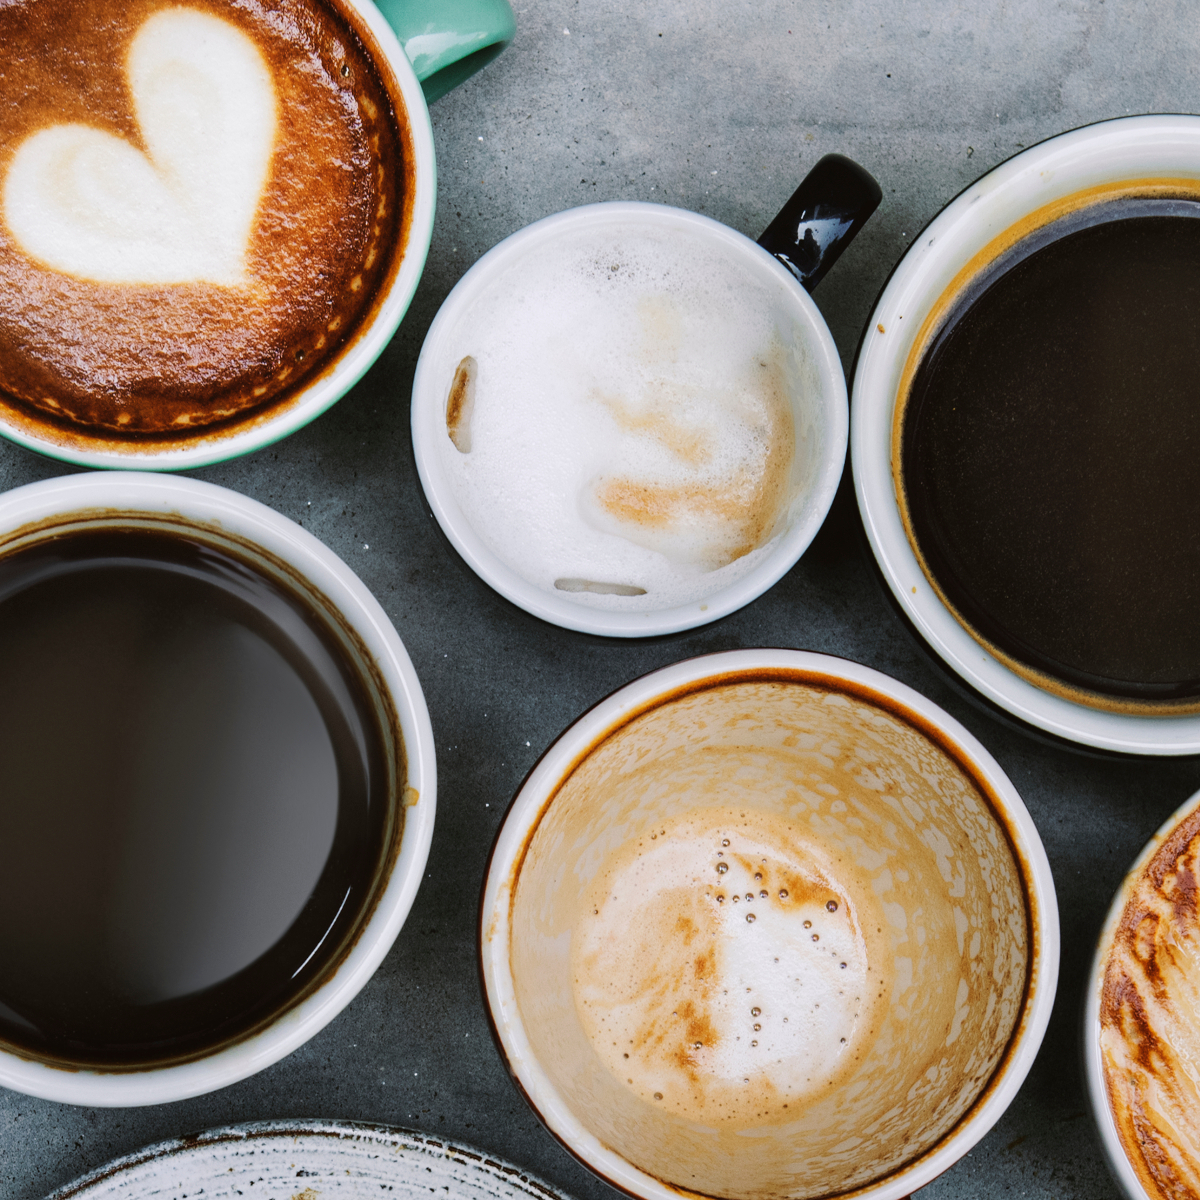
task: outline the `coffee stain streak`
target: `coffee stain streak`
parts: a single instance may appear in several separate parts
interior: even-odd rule
[[[701,430],[691,428],[675,419],[670,398],[659,397],[652,399],[644,411],[637,411],[621,397],[593,390],[592,398],[604,405],[623,432],[646,435],[692,467],[698,466],[712,458],[712,438]],[[667,389],[660,385],[658,391],[663,392]]]
[[[675,414],[689,399],[684,388],[674,397],[666,384],[657,385],[644,409],[636,409],[625,400],[595,391],[592,396],[606,407],[623,433],[648,437],[685,464],[691,477],[679,482],[621,474],[601,474],[588,485],[594,501],[629,541],[672,556],[672,538],[685,545],[695,542],[701,547],[686,554],[705,570],[717,570],[755,550],[771,536],[786,506],[795,455],[795,424],[780,346],[774,346],[768,360],[756,362],[752,369],[755,382],[751,390],[762,408],[753,418],[755,452],[721,475],[703,469],[716,455],[712,433],[683,424]],[[729,418],[749,425],[748,418],[734,407]]]
[[[1200,952],[1197,872],[1200,861],[1200,807],[1194,807],[1161,842],[1141,869],[1135,866],[1124,886],[1127,899],[1108,950],[1100,1003],[1101,1063],[1110,1112],[1129,1163],[1149,1195],[1165,1200],[1200,1196],[1200,1120],[1197,1116],[1200,1088],[1194,1066],[1200,1053]]]
[[[471,423],[474,411],[476,381],[479,368],[474,357],[469,355],[462,358],[457,367],[448,393],[446,409],[446,424],[449,437],[459,453],[468,454],[472,447]]]

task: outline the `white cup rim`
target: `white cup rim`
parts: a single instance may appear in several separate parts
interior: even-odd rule
[[[362,378],[391,340],[409,306],[422,273],[432,237],[436,194],[436,165],[432,129],[422,87],[394,31],[372,0],[346,0],[378,44],[396,79],[404,104],[412,143],[414,191],[408,239],[403,258],[371,322],[322,374],[276,413],[223,432],[219,430],[185,445],[121,449],[91,449],[58,441],[0,417],[0,435],[25,448],[63,462],[100,469],[174,471],[194,469],[235,458],[268,446],[305,426],[335,404]]]
[[[412,436],[417,469],[430,508],[452,546],[478,576],[508,600],[533,615],[564,628],[602,636],[643,637],[673,633],[710,623],[743,607],[774,585],[801,557],[823,523],[837,491],[845,462],[849,423],[845,378],[831,333],[813,299],[778,260],[741,233],[709,217],[662,204],[627,201],[608,201],[572,208],[537,221],[510,235],[478,260],[452,289],[431,325],[418,360],[412,393]],[[444,415],[445,380],[434,377],[436,352],[462,315],[497,274],[540,243],[549,243],[565,232],[599,223],[629,223],[633,220],[662,228],[685,228],[719,240],[753,268],[786,283],[813,334],[814,358],[822,383],[829,444],[812,481],[806,515],[781,535],[769,554],[738,580],[700,600],[670,608],[637,612],[616,612],[589,608],[534,586],[501,560],[476,533],[455,498],[437,451],[446,434]]]
[[[83,473],[25,485],[0,496],[0,534],[64,514],[116,512],[177,516],[214,527],[254,544],[295,568],[346,619],[372,659],[394,705],[407,760],[407,784],[417,791],[416,803],[406,808],[401,843],[386,883],[350,951],[325,981],[259,1032],[193,1061],[133,1071],[109,1071],[49,1066],[0,1047],[0,1086],[47,1100],[90,1106],[138,1106],[182,1100],[232,1084],[271,1065],[312,1037],[344,1008],[367,982],[392,945],[414,902],[428,856],[436,811],[436,762],[431,722],[415,669],[386,612],[349,567],[309,532],[269,507],[220,486],[191,479],[137,472]]]
[[[1066,132],[1025,150],[986,173],[953,199],[916,238],[893,272],[876,303],[860,345],[852,387],[851,454],[857,500],[869,543],[886,584],[905,618],[947,666],[984,697],[1019,720],[1067,741],[1125,754],[1180,755],[1200,752],[1200,714],[1145,716],[1090,708],[1039,688],[1005,666],[967,632],[929,585],[903,529],[893,488],[891,449],[894,381],[929,304],[941,294],[940,281],[1021,216],[1055,199],[1078,192],[1102,178],[1114,181],[1166,174],[1168,167],[1155,171],[1154,162],[1169,163],[1174,174],[1200,180],[1200,116],[1153,115],[1114,119]]]
[[[1129,897],[1129,889],[1164,843],[1181,823],[1200,807],[1200,791],[1196,791],[1159,826],[1141,850],[1116,890],[1098,938],[1089,976],[1084,1007],[1083,1028],[1084,1069],[1089,1102],[1110,1172],[1129,1200],[1158,1200],[1143,1187],[1124,1149],[1109,1102],[1100,1046],[1100,1012],[1107,956],[1111,949]]]
[[[960,724],[919,692],[871,668],[829,655],[785,649],[756,649],[723,652],[689,659],[647,674],[618,690],[580,717],[542,754],[512,801],[491,851],[481,900],[480,957],[489,1019],[508,1068],[536,1114],[562,1145],[600,1178],[638,1200],[674,1200],[705,1195],[670,1185],[634,1166],[587,1130],[538,1062],[520,1014],[510,962],[512,875],[557,783],[606,733],[656,699],[702,681],[768,669],[785,670],[853,684],[895,701],[941,732],[1005,804],[1005,816],[1033,896],[1031,976],[1034,996],[1027,1000],[1008,1052],[982,1094],[955,1128],[933,1147],[886,1178],[839,1195],[877,1200],[900,1200],[943,1173],[984,1137],[1011,1103],[1034,1062],[1050,1018],[1057,985],[1059,958],[1059,916],[1050,866],[1036,826],[1011,781],[985,747]]]

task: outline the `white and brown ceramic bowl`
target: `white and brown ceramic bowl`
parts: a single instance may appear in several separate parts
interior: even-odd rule
[[[1200,194],[1200,117],[1163,114],[1102,122],[1056,136],[1001,163],[954,198],[913,242],[881,293],[863,336],[852,387],[851,452],[857,498],[868,540],[887,586],[903,615],[946,665],[986,699],[1026,723],[1066,740],[1118,752],[1176,755],[1200,751],[1200,715],[1194,712],[1151,714],[1080,701],[1064,688],[1046,687],[961,622],[922,563],[907,530],[898,492],[898,412],[917,366],[957,296],[1023,237],[1068,213],[1113,197]]]

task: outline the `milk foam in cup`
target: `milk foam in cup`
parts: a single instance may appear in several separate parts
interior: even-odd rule
[[[758,595],[791,566],[820,526],[840,479],[847,425],[844,382],[835,346],[813,302],[782,265],[744,236],[704,217],[654,204],[608,203],[570,210],[522,230],[485,256],[458,284],[429,330],[414,384],[413,431],[418,467],[431,507],[455,547],[490,584],[527,610],[570,628],[627,636],[666,632],[713,620]]]
[[[1045,851],[1015,790],[985,750],[935,705],[877,672],[825,656],[790,651],[741,651],[683,662],[633,683],[584,716],[547,753],[516,797],[495,844],[481,908],[483,969],[490,1013],[510,1067],[539,1115],[574,1154],[613,1185],[647,1200],[681,1194],[732,1198],[907,1195],[947,1168],[997,1121],[1033,1061],[1052,1006],[1058,953],[1057,909]]]
[[[1172,814],[1139,855],[1114,898],[1094,962],[1084,1025],[1086,1071],[1092,1107],[1112,1173],[1130,1200],[1180,1200],[1200,1196],[1200,1086],[1193,1067],[1200,1053],[1200,914],[1196,880],[1200,875],[1200,797],[1198,793]]]
[[[383,14],[370,0],[286,0],[230,6],[219,1],[72,4],[64,0],[32,0],[0,10],[0,40],[22,69],[5,84],[6,119],[0,145],[0,435],[69,462],[108,467],[191,468],[248,452],[284,436],[324,411],[358,380],[389,341],[414,292],[432,234],[435,167],[426,103],[469,75],[512,38],[513,18],[506,0],[466,0],[451,11],[412,0]]]

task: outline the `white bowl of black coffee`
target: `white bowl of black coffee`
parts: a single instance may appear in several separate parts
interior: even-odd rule
[[[49,481],[10,492],[0,504],[0,756],[5,765],[0,822],[8,862],[0,881],[0,1084],[50,1098],[94,1105],[161,1102],[213,1089],[265,1067],[324,1026],[365,983],[396,935],[416,892],[431,837],[435,796],[431,734],[419,686],[396,632],[363,585],[316,539],[269,509],[212,485],[128,474]]]
[[[949,664],[1000,706],[1051,733],[1111,749],[1183,754],[1200,748],[1200,634],[1194,617],[1200,570],[1194,531],[1200,524],[1200,419],[1200,119],[1183,117],[1126,119],[1077,131],[1024,152],[963,194],[932,223],[897,270],[871,318],[855,382],[852,442],[860,504],[875,555],[902,610]]]

